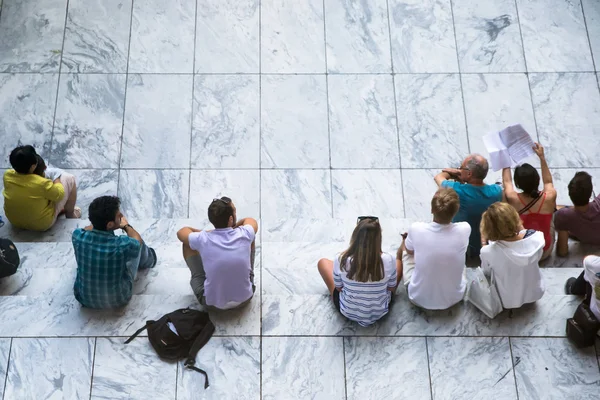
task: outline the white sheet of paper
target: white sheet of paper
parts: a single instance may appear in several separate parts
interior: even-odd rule
[[[535,153],[533,149],[534,143],[528,132],[524,130],[522,126],[519,123],[518,125],[510,126],[506,128],[499,133],[500,138],[506,147],[507,147],[514,166],[520,163],[527,158]]]
[[[504,168],[511,167],[512,161],[509,152],[507,148],[502,142],[500,136],[498,132],[494,132],[484,136],[483,139],[484,144],[489,154],[489,159],[491,166],[494,171],[500,170]]]

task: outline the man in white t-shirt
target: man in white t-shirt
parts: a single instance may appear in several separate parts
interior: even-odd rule
[[[419,222],[412,224],[407,234],[403,234],[403,241],[397,253],[397,262],[402,268],[403,282],[406,287],[410,301],[416,305],[426,309],[435,310],[447,309],[463,299],[466,287],[466,281],[464,277],[466,252],[468,247],[471,228],[467,222],[451,223],[460,206],[458,194],[451,188],[440,188],[433,197],[431,203],[431,211],[433,215],[433,222]]]
[[[585,302],[589,304],[591,310],[600,321],[600,257],[595,255],[589,255],[583,259],[583,271],[578,278],[569,278],[565,285],[565,290],[566,294],[586,296]]]
[[[227,197],[221,197],[213,200],[208,209],[208,218],[215,227],[213,231],[204,231],[188,227],[181,228],[177,234],[179,240],[183,242],[183,256],[191,272],[191,279],[190,283],[195,294],[201,304],[210,308],[222,310],[236,308],[247,304],[253,296],[255,290],[254,277],[255,236],[259,226],[254,218],[246,218],[236,221],[236,209],[231,199]]]

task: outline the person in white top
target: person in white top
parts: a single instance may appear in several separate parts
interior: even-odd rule
[[[584,270],[578,278],[573,277],[568,279],[565,285],[565,290],[566,294],[581,295],[585,295],[585,299],[584,302],[589,305],[591,310],[600,321],[600,257],[595,255],[590,255],[584,258],[583,263]]]
[[[433,222],[419,222],[412,224],[407,233],[403,235],[403,242],[398,250],[396,263],[403,276],[402,281],[407,288],[408,296],[411,302],[423,308],[433,310],[447,309],[463,299],[466,287],[464,276],[466,251],[468,247],[471,230],[470,225],[466,222],[451,223],[458,210],[460,205],[458,194],[452,189],[448,188],[440,188],[433,197],[431,203],[431,211],[433,215]]]
[[[545,289],[539,267],[539,262],[542,256],[545,243],[543,232],[532,230],[525,230],[517,212],[512,206],[506,203],[497,202],[491,205],[483,215],[480,228],[482,241],[481,260],[481,266],[485,274],[489,276],[493,273],[495,282],[504,309],[513,309],[518,308],[525,304],[535,302],[543,296]]]

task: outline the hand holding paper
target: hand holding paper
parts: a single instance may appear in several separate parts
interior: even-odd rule
[[[534,149],[535,144],[528,133],[524,130],[522,126],[519,124],[510,126],[499,132],[490,133],[482,138],[490,156],[490,162],[493,170],[496,171],[506,168],[515,166],[530,156],[536,153]]]

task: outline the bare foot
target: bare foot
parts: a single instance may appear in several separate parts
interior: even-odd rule
[[[80,207],[75,206],[74,209],[73,213],[71,215],[67,214],[66,217],[66,218],[73,219],[80,219],[82,215]]]

